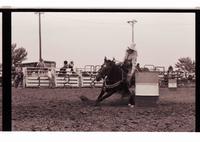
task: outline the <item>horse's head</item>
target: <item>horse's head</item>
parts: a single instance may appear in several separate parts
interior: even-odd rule
[[[113,65],[115,65],[115,61],[113,60],[108,60],[105,56],[104,61],[103,65],[102,63],[100,70],[99,68],[96,78],[97,81],[101,81],[100,80],[105,78],[110,72],[111,68],[112,70]]]

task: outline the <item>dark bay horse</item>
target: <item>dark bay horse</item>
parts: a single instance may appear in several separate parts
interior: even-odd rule
[[[109,97],[113,94],[117,92],[124,94],[128,94],[130,96],[129,100],[129,104],[130,106],[134,106],[135,104],[135,91],[130,91],[130,86],[131,88],[133,84],[134,86],[134,82],[132,82],[132,85],[128,85],[126,77],[127,74],[120,65],[115,64],[115,62],[111,60],[107,60],[105,57],[103,64],[99,70],[96,77],[96,80],[99,81],[102,79],[104,80],[104,81],[101,92],[96,101],[96,105],[98,105],[100,102]]]

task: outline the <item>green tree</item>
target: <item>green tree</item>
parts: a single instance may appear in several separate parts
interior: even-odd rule
[[[190,57],[181,57],[183,58],[179,58],[178,61],[175,65],[176,67],[182,70],[185,70],[189,72],[194,72],[195,70],[195,61],[192,61]]]
[[[12,60],[12,64],[15,66],[17,65],[15,64],[23,63],[21,62],[27,59],[27,54],[28,54],[25,48],[21,47],[17,48],[17,44],[15,43],[16,44],[12,44],[11,47]]]

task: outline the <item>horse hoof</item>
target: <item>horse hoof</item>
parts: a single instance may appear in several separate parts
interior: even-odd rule
[[[131,104],[129,104],[127,105],[131,108],[134,108],[135,106]]]

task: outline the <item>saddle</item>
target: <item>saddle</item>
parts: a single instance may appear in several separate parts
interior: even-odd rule
[[[126,63],[125,61],[121,66],[121,68],[123,72],[124,79],[122,80],[125,82],[127,82],[127,76],[130,68],[132,68],[132,63],[131,65]],[[131,79],[130,85],[135,85],[135,72],[134,72]]]

